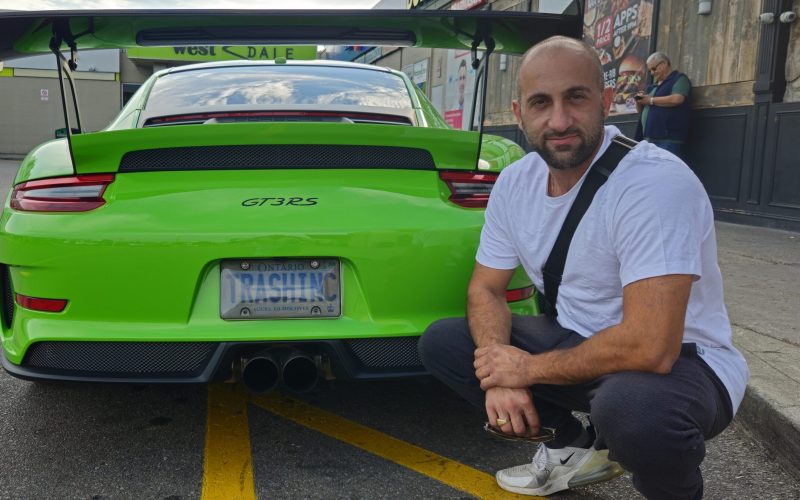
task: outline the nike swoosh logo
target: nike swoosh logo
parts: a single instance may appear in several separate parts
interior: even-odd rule
[[[574,452],[571,454],[565,459],[560,460],[561,465],[563,465],[567,463],[574,454]]]

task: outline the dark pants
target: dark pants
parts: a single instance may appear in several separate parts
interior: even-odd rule
[[[726,389],[708,365],[698,357],[694,344],[685,344],[669,375],[640,372],[621,372],[607,375],[590,382],[576,385],[533,385],[531,390],[542,425],[556,428],[557,439],[547,445],[561,447],[572,444],[582,434],[582,424],[572,415],[572,410],[589,413],[597,433],[596,448],[609,450],[609,457],[632,473],[634,486],[649,499],[700,499],[703,492],[703,482],[699,466],[705,455],[705,441],[720,433],[732,420],[731,402]],[[474,345],[466,322],[462,317],[438,321],[431,325],[420,339],[418,350],[428,371],[478,408],[485,408],[484,395],[474,374]],[[572,347],[585,339],[573,331],[564,329],[553,319],[542,316],[512,316],[511,344],[533,354]]]

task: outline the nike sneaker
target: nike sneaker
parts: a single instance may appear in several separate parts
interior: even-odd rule
[[[611,479],[623,473],[622,468],[615,462],[608,460],[608,450],[597,450],[592,447],[588,448],[566,447],[559,449],[550,449],[541,443],[531,463],[502,470],[496,473],[497,484],[504,490],[525,495],[546,495],[575,487]]]

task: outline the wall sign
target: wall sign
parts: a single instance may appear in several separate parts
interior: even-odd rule
[[[584,40],[595,48],[603,68],[605,86],[614,88],[614,98],[611,108],[611,114],[636,113],[634,94],[645,89],[646,75],[646,59],[649,54],[650,40],[652,33],[653,2],[649,0],[588,0],[584,16]]]
[[[288,60],[297,59],[316,59],[316,46],[305,45],[301,46],[212,46],[188,46],[131,48],[127,49],[127,55],[131,58],[161,60],[200,61],[233,60],[273,60],[280,57]]]

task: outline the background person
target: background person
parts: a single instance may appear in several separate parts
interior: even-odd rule
[[[506,300],[506,288],[520,264],[540,291],[543,287],[542,268],[592,162],[606,151],[619,129],[603,125],[614,91],[603,87],[602,68],[592,48],[577,40],[555,36],[531,48],[523,58],[518,77],[519,97],[512,103],[517,122],[535,151],[502,171],[492,191],[468,292],[467,318],[444,319],[431,325],[420,339],[419,352],[428,370],[470,402],[484,408],[490,424],[515,435],[538,434],[542,426],[556,428],[556,439],[540,446],[530,463],[499,471],[495,478],[502,489],[529,495],[546,495],[578,485],[608,479],[616,475],[614,460],[632,473],[634,486],[649,499],[701,499],[704,484],[699,467],[705,455],[705,441],[720,433],[730,422],[743,396],[748,375],[746,361],[733,346],[731,328],[723,301],[721,274],[717,263],[713,210],[700,182],[683,161],[644,141],[629,151],[596,194],[572,238],[556,304],[558,317],[511,315]],[[571,411],[588,412],[593,425],[585,428]]]
[[[644,139],[682,157],[684,147],[689,131],[690,119],[689,96],[691,88],[691,83],[686,75],[672,69],[669,58],[662,52],[655,52],[647,58],[646,64],[653,77],[654,85],[645,93],[639,94],[635,97],[637,110],[641,115],[641,120],[637,125],[636,140]]]

